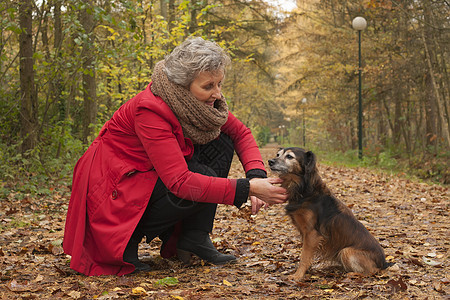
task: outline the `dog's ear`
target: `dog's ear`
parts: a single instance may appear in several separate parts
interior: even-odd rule
[[[316,157],[314,153],[310,151],[309,151],[305,153],[305,173],[312,173],[315,171],[316,165]]]

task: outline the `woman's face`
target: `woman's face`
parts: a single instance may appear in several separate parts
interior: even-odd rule
[[[200,101],[208,105],[213,106],[215,100],[221,98],[221,92],[222,82],[225,74],[221,71],[211,72],[203,71],[205,72],[200,72],[193,82],[191,84],[189,88],[190,92]]]

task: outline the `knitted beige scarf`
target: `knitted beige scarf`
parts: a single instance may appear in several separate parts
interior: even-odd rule
[[[169,106],[176,116],[182,127],[184,136],[191,139],[194,144],[205,144],[213,140],[219,136],[221,127],[226,123],[228,116],[228,107],[225,99],[223,95],[214,102],[214,107],[207,105],[196,99],[192,93],[187,89],[170,81],[167,77],[164,71],[164,61],[161,61],[156,64],[152,77],[151,91],[162,98],[165,103]]]

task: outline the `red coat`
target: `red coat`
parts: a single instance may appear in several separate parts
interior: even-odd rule
[[[123,275],[134,271],[134,266],[123,261],[123,252],[147,205],[158,177],[162,180],[171,192],[177,196],[189,200],[233,205],[235,195],[236,179],[216,178],[190,172],[187,167],[186,161],[192,157],[194,148],[191,140],[184,137],[181,126],[174,114],[162,99],[152,94],[150,86],[120,107],[109,121],[105,123],[98,136],[76,164],[73,176],[72,192],[67,215],[63,245],[65,253],[72,255],[70,268],[87,275]],[[230,113],[227,121],[220,130],[230,136],[234,142],[235,149],[246,172],[252,169],[260,169],[265,170],[260,153],[251,132],[235,117]]]

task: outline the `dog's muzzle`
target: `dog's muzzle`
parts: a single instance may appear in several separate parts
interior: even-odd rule
[[[278,159],[270,159],[269,161],[268,159],[269,166],[271,170],[271,171],[276,172],[281,172],[285,171],[285,168],[278,163],[277,160]]]
[[[275,163],[275,159],[270,159],[269,161],[268,159],[269,166],[272,167]]]

